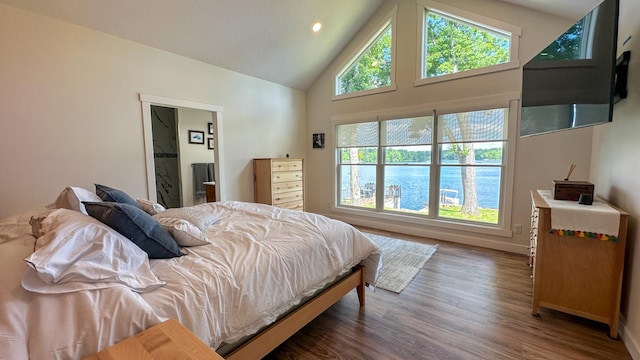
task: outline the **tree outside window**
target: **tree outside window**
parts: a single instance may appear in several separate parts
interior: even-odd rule
[[[382,32],[368,47],[363,50],[361,54],[347,69],[337,76],[338,87],[337,91],[337,95],[362,91],[379,88],[391,85],[392,45],[392,27],[389,23]]]
[[[508,62],[510,53],[510,40],[509,36],[481,27],[472,25],[460,19],[455,19],[430,10],[425,13],[424,59],[423,77],[434,77],[497,65]]]

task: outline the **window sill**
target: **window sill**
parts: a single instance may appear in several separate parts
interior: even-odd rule
[[[516,60],[506,63],[478,69],[464,71],[435,77],[415,79],[414,86],[419,86],[459,79],[488,74],[509,70],[517,68],[520,66],[520,62]]]
[[[397,90],[395,83],[384,87],[366,90],[349,93],[337,95],[332,95],[332,101],[352,98],[371,95],[381,93],[389,92]]]
[[[452,219],[438,218],[427,218],[423,216],[416,216],[408,215],[392,212],[379,212],[371,210],[345,207],[334,207],[331,208],[334,212],[367,218],[392,222],[400,222],[424,226],[428,226],[458,231],[503,237],[512,237],[513,234],[511,230],[499,224],[484,224],[475,222],[457,221]]]

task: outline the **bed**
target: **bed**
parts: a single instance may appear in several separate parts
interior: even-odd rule
[[[77,359],[93,354],[137,333],[169,319],[176,319],[206,344],[229,359],[261,358],[355,287],[363,307],[365,285],[374,286],[381,264],[380,249],[361,232],[348,224],[316,214],[282,209],[266,205],[233,201],[209,203],[178,209],[160,209],[158,204],[139,199],[133,200],[117,189],[112,193],[126,198],[103,196],[96,187],[96,195],[80,188],[67,187],[47,210],[22,213],[0,220],[0,359]],[[154,225],[127,232],[114,220],[124,217],[140,220],[136,216]],[[168,233],[175,244],[165,244],[160,241],[140,241],[140,233],[155,233],[165,240]]]

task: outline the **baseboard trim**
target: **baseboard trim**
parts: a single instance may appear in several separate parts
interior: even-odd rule
[[[634,360],[640,360],[640,347],[634,339],[637,338],[629,330],[626,326],[626,321],[621,315],[620,320],[619,332],[622,340],[625,346]]]

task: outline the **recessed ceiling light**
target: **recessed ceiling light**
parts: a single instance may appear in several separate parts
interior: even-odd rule
[[[322,26],[323,25],[319,22],[317,22],[313,24],[312,29],[315,32],[319,32]]]

